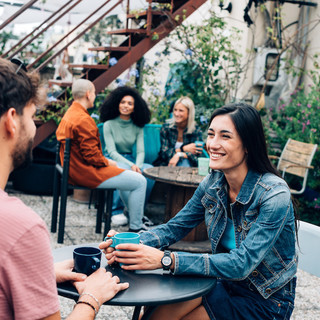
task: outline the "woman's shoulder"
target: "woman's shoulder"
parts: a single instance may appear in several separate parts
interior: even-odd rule
[[[277,185],[282,185],[287,187],[287,184],[284,179],[277,175],[273,173],[265,173],[261,175],[261,183],[264,183],[272,186]]]

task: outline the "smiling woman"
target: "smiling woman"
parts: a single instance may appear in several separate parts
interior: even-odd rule
[[[107,253],[107,258],[124,264],[123,269],[129,270],[167,268],[160,260],[165,256],[171,258],[170,269],[175,275],[189,274],[217,278],[217,285],[206,295],[197,299],[176,304],[159,306],[152,315],[151,319],[242,319],[245,313],[247,319],[274,319],[285,320],[289,319],[293,310],[295,294],[297,263],[295,215],[289,188],[269,161],[262,123],[257,110],[246,104],[236,103],[215,110],[211,118],[207,144],[212,172],[202,181],[192,197],[180,212],[165,224],[154,228],[149,232],[142,233],[140,239],[144,245],[138,245],[130,251],[114,251],[105,244],[103,246]],[[204,220],[212,248],[212,254],[178,252],[164,252],[160,251],[179,241]]]
[[[145,162],[144,127],[150,120],[150,111],[147,104],[136,89],[126,86],[121,86],[111,92],[107,97],[105,101],[100,108],[100,120],[104,122],[103,129],[103,133],[106,147],[104,151],[106,156],[116,161],[118,166],[124,169],[128,169],[137,172],[141,174],[144,169],[152,167],[152,165]],[[120,225],[129,222],[123,213],[124,207],[117,191],[114,196],[112,223]],[[147,178],[147,186],[146,199],[145,203],[147,203],[154,184],[153,180]],[[148,219],[144,217],[144,223]]]
[[[193,167],[197,166],[197,158],[202,154],[202,147],[197,147],[195,142],[202,142],[202,133],[199,128],[195,123],[195,107],[193,101],[188,97],[183,96],[176,101],[173,108],[173,118],[163,125],[160,132],[161,146],[158,158],[152,163],[157,166],[176,166]]]

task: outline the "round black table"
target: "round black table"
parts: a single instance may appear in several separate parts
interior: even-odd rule
[[[141,306],[155,306],[159,305],[179,302],[194,299],[204,295],[210,291],[216,284],[216,280],[212,278],[189,276],[174,276],[171,274],[163,274],[162,269],[146,271],[127,271],[123,270],[118,266],[108,266],[103,254],[101,267],[105,267],[107,271],[111,272],[119,277],[121,282],[129,282],[129,288],[120,292],[112,299],[106,302],[107,305],[136,306],[132,319],[138,319]],[[68,246],[53,250],[54,261],[57,262],[72,258],[74,248],[82,246],[89,246],[98,247],[98,243],[91,243],[79,245]],[[71,283],[67,282],[58,284],[58,294],[71,299],[76,300],[80,297]]]

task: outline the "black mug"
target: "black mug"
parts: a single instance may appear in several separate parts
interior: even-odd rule
[[[92,274],[94,272],[100,268],[101,258],[101,250],[97,248],[93,247],[78,247],[80,248],[75,248],[73,252],[74,266],[74,271],[88,275]]]

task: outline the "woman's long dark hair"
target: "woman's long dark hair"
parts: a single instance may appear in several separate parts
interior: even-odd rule
[[[133,97],[134,101],[134,111],[131,115],[131,120],[132,118],[133,123],[139,127],[143,127],[150,122],[151,113],[145,100],[141,96],[139,92],[135,89],[131,87],[125,86],[121,86],[114,90],[109,94],[104,102],[100,108],[100,121],[103,122],[117,118],[120,114],[119,109],[119,105],[121,101],[124,96],[129,96]]]
[[[232,120],[244,146],[247,151],[247,164],[250,169],[260,173],[272,173],[278,176],[281,176],[274,166],[272,164],[269,159],[267,152],[266,140],[265,137],[262,122],[259,114],[256,109],[244,103],[235,103],[231,104],[228,104],[214,111],[211,117],[210,124],[214,118],[219,115],[224,115],[228,114]]]
[[[231,103],[215,110],[212,115],[210,121],[210,125],[214,117],[221,115],[229,115],[241,139],[243,145],[247,152],[247,164],[249,168],[259,173],[272,173],[280,177],[281,176],[277,169],[273,165],[268,157],[266,141],[260,115],[256,109],[244,103]],[[295,225],[297,241],[298,241],[298,221],[299,217],[295,203],[293,198],[292,198],[295,220]]]

